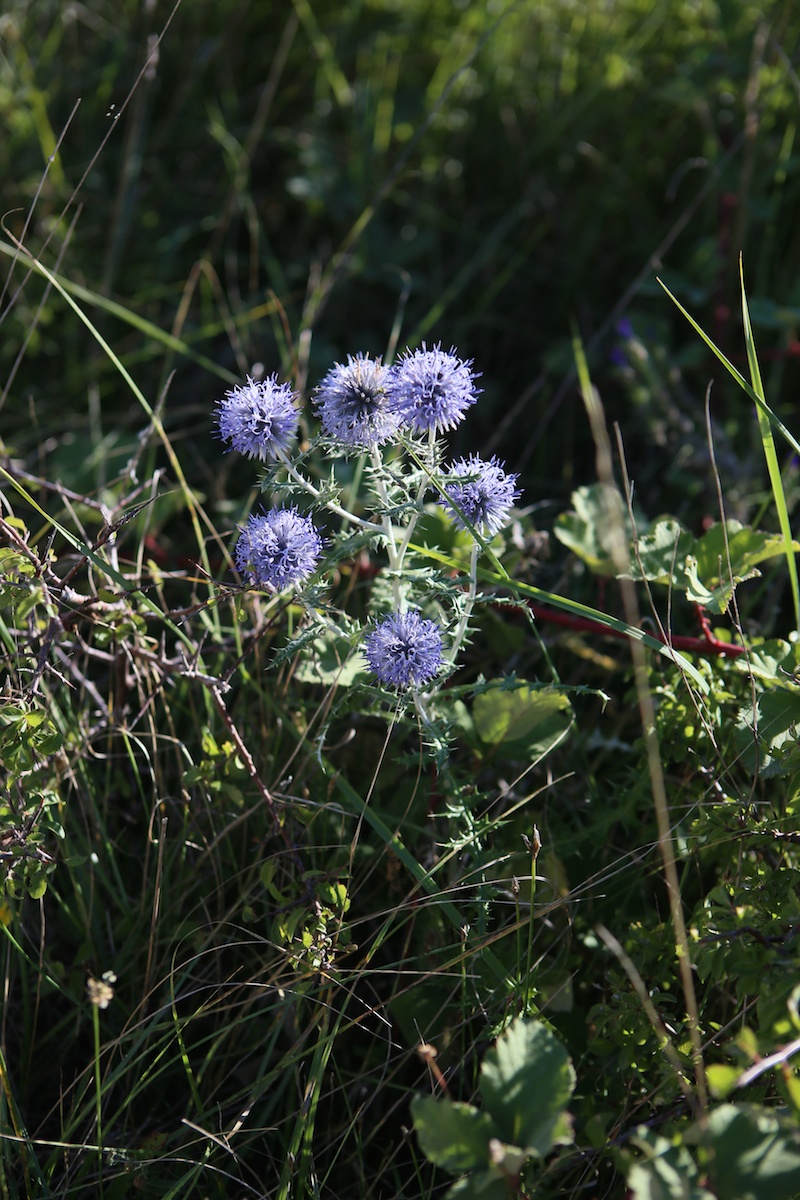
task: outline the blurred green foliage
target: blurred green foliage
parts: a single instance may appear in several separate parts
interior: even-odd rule
[[[108,317],[100,324],[154,403],[174,367],[167,406],[169,426],[191,440],[202,462],[210,458],[206,415],[219,385],[189,357],[197,353],[240,376],[255,361],[296,374],[306,387],[347,351],[384,351],[396,326],[402,342],[441,339],[472,355],[488,384],[474,443],[487,439],[546,494],[562,490],[588,452],[565,380],[570,371],[569,322],[576,320],[595,354],[592,371],[619,415],[631,403],[610,362],[616,321],[635,312],[648,339],[676,348],[675,320],[654,290],[657,266],[726,347],[735,329],[737,252],[754,264],[750,290],[774,362],[767,383],[784,383],[800,309],[797,223],[796,79],[791,70],[799,33],[786,8],[706,0],[479,3],[366,0],[242,4],[221,0],[186,3],[69,5],[18,1],[3,14],[0,89],[2,201],[8,229],[24,241],[76,281],[185,340],[188,355],[166,352],[155,338]],[[77,432],[93,392],[108,434],[136,419],[103,357],[55,299],[29,278],[7,317],[2,361],[7,374],[25,334],[30,340],[5,406],[17,448],[32,448],[38,428],[15,423],[33,401],[40,420],[56,410]],[[702,395],[711,365],[693,350],[687,420],[702,433]],[[687,437],[672,408],[664,435],[671,442]]]

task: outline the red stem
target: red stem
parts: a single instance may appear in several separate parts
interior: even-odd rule
[[[700,637],[674,635],[668,640],[655,631],[651,636],[674,649],[705,655],[719,655],[734,658],[741,656],[747,649],[743,646],[721,641],[713,636],[707,618],[701,609],[697,609],[704,635]],[[578,617],[530,603],[529,607],[538,621],[553,623],[572,630],[620,639],[629,637],[624,631],[611,628],[593,619]]]

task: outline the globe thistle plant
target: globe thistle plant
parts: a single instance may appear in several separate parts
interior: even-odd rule
[[[282,507],[248,517],[235,548],[235,564],[249,584],[277,592],[293,586],[306,617],[279,657],[313,653],[331,637],[340,652],[342,640],[359,649],[375,681],[398,694],[398,714],[405,705],[414,706],[429,748],[442,763],[447,753],[444,697],[440,697],[441,682],[455,667],[469,635],[474,608],[482,599],[478,590],[478,560],[487,543],[503,526],[518,495],[517,480],[498,459],[471,455],[442,470],[443,434],[460,422],[479,395],[471,360],[423,343],[420,349],[403,353],[392,368],[379,358],[360,353],[332,366],[312,395],[324,439],[311,444],[311,450],[335,460],[343,454],[358,453],[362,460],[352,471],[337,471],[333,462],[320,472],[318,459],[288,451],[299,424],[294,393],[275,376],[232,389],[218,407],[220,437],[240,452],[271,462],[261,490],[276,487],[285,499]],[[295,497],[304,509],[309,503],[337,525],[326,557],[374,556],[376,568],[367,598],[368,610],[390,614],[370,619],[365,626],[305,585],[323,564],[323,540],[312,519],[294,505]],[[432,489],[457,526],[474,534],[467,570],[437,571],[415,544],[414,533]],[[441,624],[420,614],[432,601],[441,615]]]
[[[479,391],[476,387],[471,360],[461,360],[453,350],[446,352],[438,345],[429,350],[424,342],[419,350],[406,352],[392,370],[389,388],[391,403],[403,424],[416,433],[431,433],[451,429],[462,420],[468,408],[476,401]]]
[[[218,406],[217,417],[220,438],[241,454],[264,461],[286,452],[296,436],[298,421],[294,392],[288,383],[279,384],[277,373],[261,381],[255,381],[248,375],[246,383],[229,390]]]
[[[273,509],[268,513],[251,515],[238,540],[235,552],[236,568],[253,584],[269,587],[279,591],[291,585],[301,583],[308,579],[316,569],[323,547],[322,539],[311,518],[300,514],[295,507]]]
[[[506,524],[509,512],[520,493],[515,486],[518,476],[506,472],[496,456],[486,461],[476,454],[456,461],[442,482],[443,490],[448,499],[444,505],[458,527],[465,529],[464,518],[481,533],[492,537]]]
[[[370,669],[383,685],[400,690],[421,687],[434,679],[443,661],[441,631],[435,621],[422,617],[416,609],[390,615],[378,623],[365,639],[364,652]]]
[[[391,403],[387,388],[389,373],[380,359],[361,354],[349,357],[346,365],[336,364],[323,379],[316,392],[314,399],[325,435],[347,446],[362,450],[371,449],[393,438],[400,426],[400,420]]]

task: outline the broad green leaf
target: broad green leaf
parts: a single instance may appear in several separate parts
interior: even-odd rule
[[[734,1089],[743,1069],[733,1064],[711,1064],[706,1067],[706,1077],[711,1094],[716,1098],[724,1098]]]
[[[609,505],[619,506],[619,495],[600,483],[577,489],[571,496],[571,503],[574,511],[559,515],[554,526],[555,536],[587,564],[594,574],[609,576],[617,574],[611,551],[612,537],[609,520]],[[627,516],[620,515],[630,541],[630,528]]]
[[[444,1200],[508,1200],[509,1194],[509,1187],[507,1181],[495,1167],[488,1170],[465,1176],[455,1182],[445,1194]]]
[[[763,680],[771,685],[793,690],[800,689],[800,643],[791,643],[778,639],[773,639],[750,647],[746,656],[736,660],[736,665],[739,670]]]
[[[634,577],[667,585],[675,583],[676,571],[680,569],[684,561],[694,550],[694,540],[691,534],[682,528],[677,519],[667,516],[656,521],[648,532],[638,538],[638,558],[633,570]]]
[[[39,900],[44,896],[47,890],[48,884],[47,876],[43,870],[37,870],[32,872],[26,883],[28,894],[32,900]]]
[[[322,637],[310,642],[297,657],[294,675],[300,682],[321,684],[328,686],[335,684],[344,687],[351,686],[359,677],[367,675],[366,664],[362,654],[354,650],[346,638]]]
[[[557,1144],[571,1141],[571,1131],[561,1119],[575,1085],[575,1073],[566,1050],[552,1032],[543,1023],[517,1018],[487,1053],[481,1068],[480,1091],[486,1109],[494,1119],[505,1141],[528,1149],[543,1157]]]
[[[686,598],[690,603],[697,604],[715,613],[723,611],[713,591],[704,586],[700,580],[697,559],[692,556],[687,556],[684,564],[684,568],[676,582],[685,592]],[[730,595],[724,604],[729,603]]]
[[[735,740],[740,753],[740,761],[751,774],[779,773],[786,767],[793,770],[796,765],[796,755],[792,755],[792,763],[784,763],[784,756],[796,749],[800,724],[800,693],[776,688],[758,696],[754,713],[752,707],[742,708],[736,725]]]
[[[729,575],[727,555],[730,554],[730,568],[735,579],[748,577],[756,565],[766,560],[783,555],[785,547],[783,540],[779,535],[753,529],[734,520],[729,520],[723,525],[719,523],[712,525],[698,541],[696,551],[700,574],[706,583],[729,583]],[[793,542],[793,548],[800,550],[800,544]]]
[[[454,1174],[490,1166],[489,1141],[498,1137],[498,1130],[490,1115],[468,1104],[430,1097],[415,1096],[410,1103],[415,1129],[422,1151],[430,1161]]]
[[[725,1104],[713,1111],[708,1118],[708,1130],[714,1155],[710,1170],[719,1200],[795,1200],[800,1193],[800,1133],[791,1121],[781,1118],[774,1112],[752,1105]]]
[[[570,704],[566,695],[554,688],[532,688],[524,684],[511,690],[492,689],[476,697],[473,704],[472,715],[475,732],[484,744],[490,746],[506,745],[537,759],[541,758],[565,736],[571,726],[573,718]]]
[[[698,1169],[686,1147],[668,1140],[641,1126],[632,1140],[632,1144],[642,1152],[645,1157],[634,1162],[627,1171],[627,1182],[631,1200],[714,1200],[712,1194],[697,1183]]]
[[[638,544],[638,561],[633,572],[634,577],[676,587],[685,593],[690,602],[701,604],[712,612],[721,613],[726,611],[735,587],[742,582],[758,575],[757,564],[785,554],[785,543],[780,535],[751,529],[734,520],[714,525],[697,539],[681,527],[676,518],[664,517],[657,521],[648,533],[640,538]]]

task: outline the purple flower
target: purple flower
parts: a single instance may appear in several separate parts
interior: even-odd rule
[[[506,472],[497,458],[493,457],[487,461],[476,455],[472,455],[467,459],[460,459],[452,465],[451,474],[443,479],[443,489],[451,503],[444,502],[444,506],[452,515],[457,527],[466,528],[461,514],[479,531],[494,536],[506,523],[509,511],[521,492],[515,487],[518,476]]]
[[[475,375],[471,369],[472,360],[464,361],[456,356],[454,350],[443,352],[440,344],[429,350],[423,342],[421,349],[406,352],[392,369],[390,387],[391,398],[403,424],[410,426],[417,432],[450,429],[463,419],[466,410],[476,401],[479,391],[475,386]]]
[[[305,580],[314,572],[322,550],[322,540],[311,519],[300,514],[295,507],[270,510],[266,515],[251,515],[236,545],[235,558],[237,568],[252,584],[272,586],[276,591]]]
[[[220,435],[223,440],[231,443],[232,448],[245,455],[265,461],[269,456],[276,457],[279,450],[286,451],[295,437],[298,423],[298,414],[294,404],[295,394],[288,383],[279,384],[277,373],[259,382],[248,376],[246,384],[233,387],[219,404],[217,415]]]
[[[390,615],[378,623],[365,639],[364,653],[370,668],[383,685],[400,689],[422,685],[434,678],[443,659],[441,631],[434,621],[421,617],[418,611],[412,610],[404,613]]]
[[[317,389],[314,397],[324,434],[348,446],[369,449],[392,438],[399,428],[400,421],[389,401],[387,390],[389,372],[380,359],[361,354],[348,357],[347,365],[337,363],[327,374]]]

